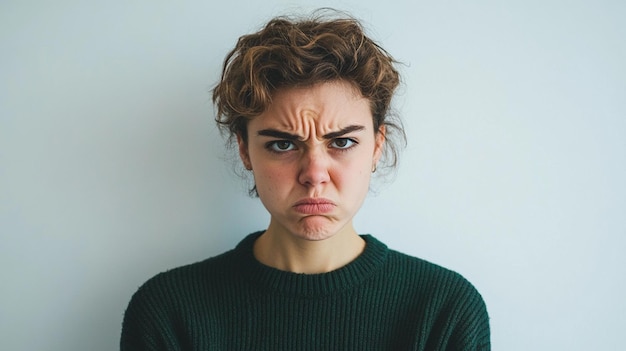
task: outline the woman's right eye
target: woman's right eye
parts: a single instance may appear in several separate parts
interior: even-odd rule
[[[284,152],[294,150],[295,146],[293,142],[286,140],[276,140],[278,141],[273,141],[268,143],[266,147],[271,151],[281,153],[279,152]]]

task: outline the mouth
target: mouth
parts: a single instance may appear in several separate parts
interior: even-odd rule
[[[330,200],[322,198],[308,198],[297,201],[293,206],[296,212],[303,214],[310,215],[319,215],[328,213],[332,211],[335,207],[335,203]]]

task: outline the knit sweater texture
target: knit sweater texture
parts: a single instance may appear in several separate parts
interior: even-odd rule
[[[361,235],[367,244],[362,254],[344,267],[323,274],[300,274],[278,270],[262,264],[253,257],[253,245],[260,232],[249,235],[234,249],[215,257],[157,275],[142,285],[133,296],[124,316],[121,339],[121,351],[168,350],[206,351],[211,350],[396,350],[490,350],[489,320],[483,299],[473,286],[459,274],[423,260],[394,251],[370,235]]]

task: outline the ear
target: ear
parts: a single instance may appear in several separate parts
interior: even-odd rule
[[[246,170],[252,170],[252,166],[250,160],[248,149],[248,145],[247,144],[239,134],[237,134],[237,140],[239,152],[240,157],[244,166]]]
[[[375,147],[373,157],[373,166],[375,166],[378,162],[382,154],[386,138],[386,127],[385,125],[381,125],[375,135]]]

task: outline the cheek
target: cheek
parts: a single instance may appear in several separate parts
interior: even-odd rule
[[[347,156],[339,161],[339,168],[344,170],[346,173],[350,173],[352,177],[358,176],[360,178],[365,177],[369,178],[369,174],[370,174],[373,163],[373,147],[363,147],[355,153]]]
[[[371,166],[371,161],[364,162],[363,160],[349,160],[351,161],[338,162],[333,171],[333,178],[335,183],[339,186],[345,189],[351,189],[351,191],[358,191],[363,188],[366,193],[368,191],[371,172],[370,168]]]
[[[276,167],[269,167],[265,165],[254,172],[255,185],[261,202],[270,213],[280,212],[285,206],[285,199],[289,198],[294,186],[293,176],[284,168]]]
[[[257,167],[254,172],[254,176],[257,187],[262,189],[267,192],[279,192],[289,184],[291,179],[295,177],[289,167],[265,165],[261,167]]]

